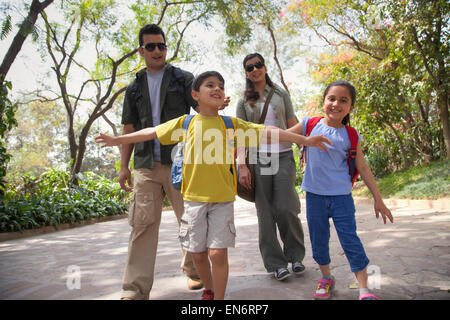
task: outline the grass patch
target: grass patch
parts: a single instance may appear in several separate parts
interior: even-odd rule
[[[442,161],[437,161],[425,166],[411,168],[391,174],[377,181],[378,186],[383,197],[388,198],[430,199],[434,199],[450,197],[450,160],[444,160]],[[356,184],[353,193],[354,196],[367,197],[371,197],[371,193],[362,181]]]

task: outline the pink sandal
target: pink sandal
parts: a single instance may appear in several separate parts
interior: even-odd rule
[[[359,296],[359,300],[382,300],[379,298],[375,295],[371,293],[365,293],[367,294],[362,294]]]

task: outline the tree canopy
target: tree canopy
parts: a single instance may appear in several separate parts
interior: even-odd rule
[[[315,88],[322,88],[332,80],[343,79],[352,82],[357,88],[357,104],[350,121],[364,136],[364,149],[370,165],[378,175],[441,158],[449,157],[450,129],[448,119],[448,44],[448,21],[450,4],[444,0],[419,1],[355,0],[294,0],[290,1],[260,0],[190,0],[176,1],[158,0],[152,1],[84,0],[40,1],[28,1],[30,10],[35,2],[40,2],[41,8],[34,44],[48,64],[49,75],[56,81],[56,87],[50,88],[43,83],[40,90],[27,93],[27,98],[19,102],[30,111],[37,106],[51,106],[65,117],[64,127],[67,156],[60,159],[71,159],[71,172],[74,179],[85,167],[101,165],[90,158],[87,166],[82,164],[87,155],[93,152],[90,142],[92,131],[97,131],[99,120],[116,134],[123,91],[143,64],[137,53],[137,31],[146,23],[158,23],[165,31],[169,50],[168,61],[175,63],[194,61],[201,50],[187,40],[187,36],[199,24],[211,29],[218,22],[223,28],[222,43],[217,43],[216,51],[207,53],[226,64],[236,61],[235,57],[259,50],[263,51],[268,64],[275,67],[277,80],[290,92],[297,109],[305,114],[320,112],[320,92]],[[308,66],[308,70],[293,75],[287,71],[302,63]],[[11,20],[6,19],[2,31],[2,36],[13,31]],[[240,60],[238,65],[230,65],[228,69],[243,78]],[[298,91],[293,84],[307,83]],[[27,112],[18,116],[25,121]],[[12,134],[22,135],[20,128]]]

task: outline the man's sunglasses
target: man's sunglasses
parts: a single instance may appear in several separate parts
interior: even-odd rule
[[[257,69],[260,69],[265,65],[261,62],[260,61],[256,62],[257,63],[247,65],[245,68],[247,72],[252,72],[256,66]]]
[[[164,51],[168,48],[167,47],[165,43],[148,43],[144,46],[141,46],[141,48],[145,48],[146,50],[150,52],[154,51],[157,46],[160,51]]]

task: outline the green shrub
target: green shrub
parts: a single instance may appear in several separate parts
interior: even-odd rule
[[[52,168],[37,178],[29,174],[22,176],[21,181],[9,184],[4,199],[0,203],[0,232],[18,231],[65,223],[75,223],[93,218],[121,214],[126,211],[129,194],[122,190],[117,183],[89,172],[78,174],[79,182],[77,186],[69,184],[69,172]]]
[[[434,162],[422,167],[415,167],[393,173],[377,181],[378,186],[383,197],[419,199],[433,199],[450,197],[450,161],[448,160]],[[371,196],[369,190],[365,187],[352,191],[353,195],[362,196]]]

